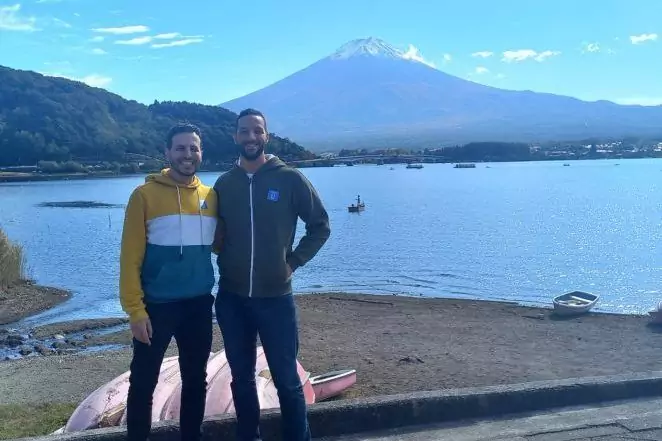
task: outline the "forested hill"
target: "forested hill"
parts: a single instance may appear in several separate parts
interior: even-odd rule
[[[82,83],[65,79],[45,76],[34,72],[15,70],[0,65],[0,165],[33,165],[40,161],[92,160],[125,162],[128,153],[138,154],[161,158],[165,135],[169,127],[182,120],[197,124],[203,132],[204,159],[211,162],[226,161],[237,155],[232,135],[236,114],[221,107],[184,102],[155,102],[148,106],[126,99],[102,89],[90,87]],[[289,140],[272,135],[269,151],[286,159],[305,159],[315,157],[299,145]]]

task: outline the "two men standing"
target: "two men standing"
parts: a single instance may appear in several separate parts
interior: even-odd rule
[[[328,215],[315,189],[301,173],[264,151],[269,139],[265,117],[258,111],[248,108],[237,117],[235,139],[240,155],[234,168],[217,179],[212,192],[195,175],[203,156],[199,130],[191,125],[178,126],[169,132],[166,155],[172,166],[135,190],[129,201],[122,240],[120,294],[123,308],[130,316],[134,347],[127,414],[128,440],[147,440],[151,417],[151,402],[164,353],[173,335],[178,343],[182,376],[182,398],[180,428],[183,440],[198,440],[203,416],[206,386],[206,363],[211,347],[211,291],[214,279],[210,256],[212,247],[217,256],[220,278],[215,310],[232,376],[231,386],[237,417],[237,437],[239,441],[260,441],[259,424],[260,411],[255,381],[257,339],[259,335],[279,397],[285,440],[310,440],[303,389],[297,372],[298,336],[296,310],[291,287],[292,274],[316,255],[330,235]],[[292,251],[298,217],[306,223],[306,234]],[[179,214],[174,208],[172,201],[179,201]]]

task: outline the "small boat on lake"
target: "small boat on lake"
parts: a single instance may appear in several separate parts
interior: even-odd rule
[[[421,164],[415,164],[409,163],[411,164],[407,164],[406,168],[409,169],[422,169],[423,167],[423,165]]]
[[[458,163],[454,165],[454,168],[476,168],[476,164],[472,163]]]
[[[356,203],[354,203],[349,206],[348,207],[348,211],[351,213],[357,213],[365,210],[365,203],[361,201],[360,196],[359,194],[357,197]]]
[[[591,310],[599,300],[599,295],[589,293],[580,291],[575,291],[567,293],[558,296],[553,299],[553,304],[556,314],[567,316],[584,314]]]

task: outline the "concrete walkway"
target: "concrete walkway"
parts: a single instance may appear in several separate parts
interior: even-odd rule
[[[320,439],[320,441],[494,441],[563,441],[578,440],[582,441],[651,440],[662,440],[662,398],[605,403],[597,406],[564,408],[555,411],[516,415],[498,419],[465,421],[431,427],[411,428],[387,432]]]

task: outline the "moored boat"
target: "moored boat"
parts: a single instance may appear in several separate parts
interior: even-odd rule
[[[553,299],[553,303],[554,309],[557,314],[566,316],[583,314],[591,310],[595,306],[599,299],[599,295],[580,291],[573,291],[558,296]]]

